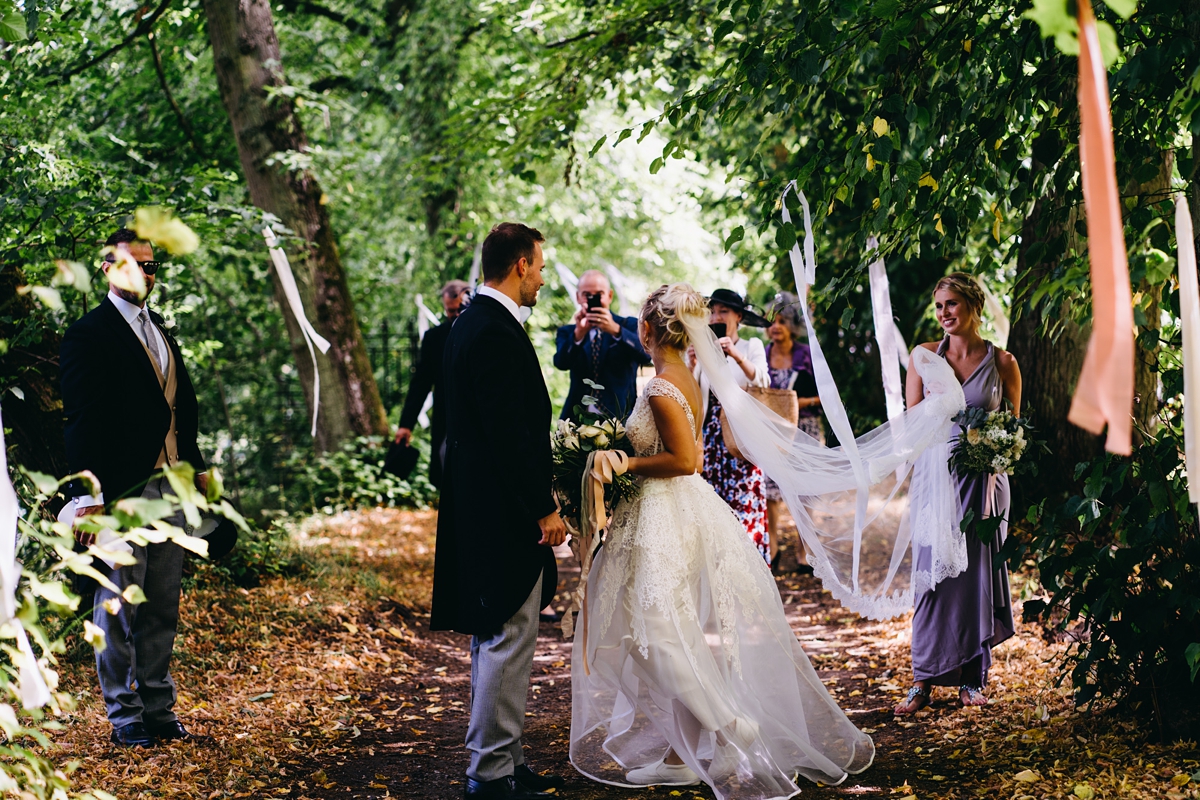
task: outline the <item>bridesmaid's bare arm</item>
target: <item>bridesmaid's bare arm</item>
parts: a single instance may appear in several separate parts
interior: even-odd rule
[[[1014,415],[1020,417],[1022,382],[1019,366],[1014,356],[1006,351],[1000,349],[997,354],[997,366],[1003,386],[1004,399],[1012,405]]]

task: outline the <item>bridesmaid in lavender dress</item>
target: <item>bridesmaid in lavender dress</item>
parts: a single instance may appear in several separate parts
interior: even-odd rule
[[[911,646],[914,682],[904,702],[895,708],[896,715],[912,714],[930,703],[932,685],[958,686],[962,705],[986,705],[989,701],[983,693],[991,661],[991,648],[1013,636],[1014,628],[1007,565],[996,557],[1007,532],[1007,523],[1002,523],[993,541],[985,545],[974,533],[967,533],[968,566],[964,572],[916,595]],[[964,273],[953,273],[938,281],[934,294],[937,318],[947,336],[940,342],[920,345],[946,358],[961,383],[969,406],[998,410],[1005,399],[1019,416],[1022,378],[1014,356],[984,340],[979,333],[984,296],[974,278]],[[1008,516],[1010,505],[1008,476],[1000,475],[993,480],[986,476],[956,477],[962,510],[973,509],[976,520],[983,517],[985,495],[991,486],[991,515]],[[910,363],[905,394],[910,408],[924,399],[922,380]],[[915,549],[916,569],[929,568],[929,548]]]

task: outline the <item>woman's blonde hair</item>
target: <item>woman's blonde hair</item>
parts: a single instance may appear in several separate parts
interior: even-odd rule
[[[706,317],[708,313],[708,301],[689,284],[683,283],[660,286],[650,294],[641,310],[641,319],[649,324],[653,340],[658,346],[679,350],[686,348],[688,344],[688,338],[683,322],[685,317]]]
[[[934,291],[945,290],[953,291],[964,299],[972,313],[977,317],[981,319],[985,301],[984,292],[974,277],[964,272],[953,272],[940,279],[935,286]]]

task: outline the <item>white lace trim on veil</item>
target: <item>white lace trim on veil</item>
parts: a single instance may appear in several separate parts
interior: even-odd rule
[[[842,446],[829,449],[781,418],[737,386],[728,373],[716,339],[701,316],[683,319],[699,362],[723,408],[740,451],[777,484],[792,513],[816,576],[844,607],[875,620],[901,615],[912,607],[914,589],[919,592],[934,588],[938,582],[961,573],[968,566],[965,539],[959,528],[958,493],[947,464],[954,416],[967,406],[962,388],[946,360],[922,347],[913,352],[914,365],[923,380],[927,398],[895,419],[856,438],[816,335],[807,300],[808,287],[815,281],[815,247],[806,197],[796,190],[804,211],[805,255],[796,244],[790,253],[822,408]],[[931,570],[916,573],[909,545],[931,548]],[[791,222],[786,203],[782,204],[784,220]]]

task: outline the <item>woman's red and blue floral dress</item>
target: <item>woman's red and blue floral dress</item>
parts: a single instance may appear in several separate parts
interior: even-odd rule
[[[764,473],[757,466],[730,453],[724,442],[720,417],[721,404],[715,395],[710,395],[708,408],[703,427],[704,449],[704,465],[702,477],[730,507],[765,560],[770,560]]]

